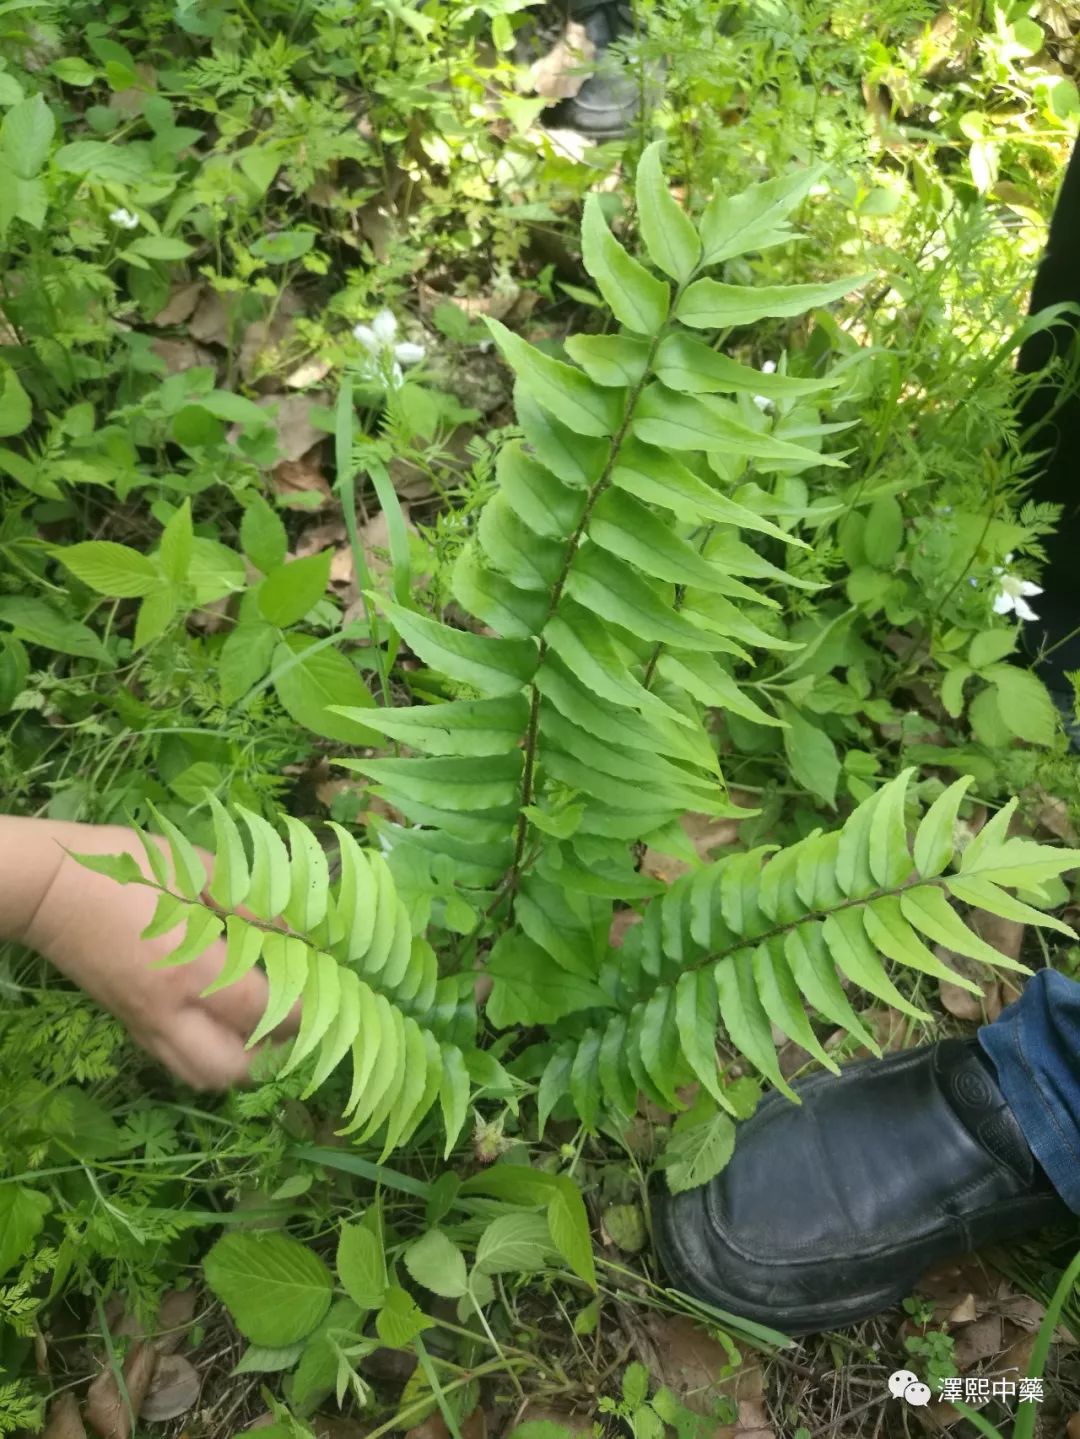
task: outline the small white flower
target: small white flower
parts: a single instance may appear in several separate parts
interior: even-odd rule
[[[371,360],[366,371],[372,380],[381,380],[393,388],[398,388],[404,381],[403,367],[419,364],[425,357],[426,349],[422,345],[405,341],[397,343],[398,321],[389,309],[384,309],[375,316],[370,325],[358,324],[353,329],[354,338],[363,346]]]
[[[761,372],[768,374],[775,373],[777,366],[775,361],[771,360],[766,360],[761,366]]]
[[[993,573],[999,577],[999,589],[993,603],[994,612],[1000,615],[1015,613],[1019,619],[1030,621],[1038,620],[1038,616],[1027,603],[1027,599],[1043,593],[1043,588],[1010,573],[1002,565],[994,568]],[[1006,565],[1012,562],[1014,555],[1009,553],[1006,557]]]
[[[123,207],[119,207],[110,213],[109,218],[115,225],[125,229],[132,230],[138,227],[139,221],[137,216]]]
[[[398,325],[395,317],[390,310],[384,308],[377,314],[372,322],[372,329],[381,344],[387,347],[393,344],[396,337]]]

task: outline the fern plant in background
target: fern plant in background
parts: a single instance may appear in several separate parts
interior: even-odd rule
[[[810,1021],[816,1013],[874,1049],[840,978],[915,1018],[923,1013],[896,982],[904,972],[957,979],[928,948],[928,940],[987,963],[1018,968],[967,927],[949,901],[1069,932],[1034,907],[1080,855],[1009,835],[1010,805],[960,853],[956,825],[968,780],[945,789],[920,822],[910,849],[909,771],[870,796],[838,830],[701,863],[687,848],[678,822],[686,812],[734,817],[709,723],[717,708],[782,727],[741,688],[735,670],[760,652],[794,647],[774,623],[792,586],[814,587],[796,568],[807,541],[795,531],[834,509],[793,504],[783,478],[808,467],[843,468],[823,444],[833,430],[809,404],[836,381],[760,372],[719,353],[708,338],[767,317],[792,317],[841,297],[860,282],[754,287],[726,283],[707,273],[734,257],[791,240],[789,217],[815,179],[807,172],[712,200],[695,226],[668,192],[654,145],[637,171],[637,218],[651,268],[632,257],[609,229],[597,196],[586,202],[583,257],[618,329],[567,340],[568,365],[491,321],[495,341],[515,373],[520,438],[501,450],[495,490],[455,568],[454,595],[465,625],[424,616],[385,596],[374,597],[394,634],[426,668],[401,674],[423,703],[343,713],[409,753],[339,761],[364,776],[404,822],[377,821],[382,852],[365,851],[337,825],[340,875],[333,883],[320,838],[289,817],[289,847],[264,819],[241,811],[250,849],[232,816],[212,800],[218,851],[210,888],[198,853],[164,820],[172,864],[146,845],[160,899],[154,933],[185,927],[173,962],[192,960],[225,929],[229,955],[219,985],[263,963],[271,992],[258,1041],[302,998],[304,1018],[287,1067],[308,1066],[314,1090],[351,1054],[345,1128],[391,1152],[440,1109],[449,1154],[477,1091],[514,1099],[521,1084],[498,1030],[539,1039],[522,1074],[537,1079],[540,1126],[567,1098],[589,1130],[632,1113],[639,1093],[677,1111],[683,1086],[697,1080],[703,1093],[667,1157],[673,1188],[702,1182],[725,1161],[746,1093],[727,1084],[717,1041],[781,1089],[771,1025],[831,1066]],[[669,887],[638,872],[644,844],[690,859],[692,872]],[[618,950],[609,941],[614,910],[632,904],[642,915]],[[119,879],[146,882],[131,861],[106,861]],[[480,1019],[475,996],[478,969],[491,981]]]

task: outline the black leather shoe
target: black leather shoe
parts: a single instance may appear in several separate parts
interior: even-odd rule
[[[660,1262],[676,1288],[730,1312],[794,1335],[842,1327],[874,1315],[909,1295],[924,1270],[945,1257],[1000,1241],[1073,1217],[1036,1162],[996,1081],[992,1065],[975,1041],[947,1040],[935,1045],[846,1066],[837,1077],[823,1071],[796,1085],[801,1106],[774,1093],[740,1129],[734,1157],[708,1186],[676,1196],[658,1193],[653,1204],[654,1233]]]
[[[600,4],[573,8],[571,18],[581,24],[594,49],[598,70],[586,79],[577,95],[561,102],[548,113],[545,123],[557,128],[573,129],[586,136],[600,140],[620,138],[630,130],[638,116],[641,100],[637,78],[625,68],[602,63],[612,42],[632,32],[633,20],[631,7],[620,0],[601,0]]]

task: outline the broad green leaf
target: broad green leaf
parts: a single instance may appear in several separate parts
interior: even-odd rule
[[[489,565],[481,552],[477,539],[473,536],[461,548],[453,568],[451,586],[453,597],[463,610],[488,627],[500,638],[527,639],[539,633],[547,614],[549,597],[544,593],[521,589]]]
[[[140,938],[145,939],[157,938],[168,934],[182,922],[186,923],[191,906],[169,894],[159,894],[153,917],[140,934]]]
[[[822,924],[822,936],[834,961],[851,982],[900,1012],[917,1019],[927,1019],[927,1014],[909,1002],[889,979],[877,951],[867,938],[860,909],[856,907],[838,911],[826,916]]]
[[[761,708],[739,688],[735,681],[712,656],[698,653],[665,651],[660,657],[657,668],[662,675],[685,689],[704,704],[723,710],[729,710],[760,726],[782,727],[784,722]]]
[[[34,178],[43,167],[48,157],[56,127],[54,117],[42,94],[37,94],[15,103],[6,113],[0,128],[0,151],[7,166],[19,177],[26,180]]]
[[[242,806],[236,805],[236,810],[247,826],[252,840],[251,882],[246,903],[253,914],[264,920],[273,920],[281,915],[289,901],[291,884],[288,852],[279,834],[266,820]]]
[[[284,524],[277,512],[261,495],[255,494],[246,507],[240,524],[240,537],[243,551],[248,558],[265,576],[285,565],[287,552],[287,536]]]
[[[128,546],[110,541],[85,541],[55,551],[56,558],[77,578],[96,592],[112,597],[129,598],[145,596],[163,584],[161,572],[151,559]]]
[[[522,752],[515,750],[508,753],[483,757],[446,757],[390,759],[341,760],[338,764],[360,773],[387,787],[388,792],[444,809],[470,811],[512,804],[521,790]]]
[[[246,898],[250,884],[250,872],[244,844],[236,824],[215,796],[207,795],[213,817],[215,840],[215,857],[212,877],[208,892],[211,898],[224,909],[233,910],[239,908]]]
[[[484,506],[477,525],[477,539],[492,568],[505,576],[521,589],[538,591],[546,595],[554,588],[565,565],[565,545],[536,534],[514,513],[502,493],[495,493]]]
[[[586,543],[576,554],[567,581],[567,591],[583,607],[648,641],[673,644],[686,648],[707,651],[718,648],[713,636],[675,609],[664,587],[653,585],[616,557],[596,545]]]
[[[274,682],[274,690],[283,708],[297,723],[316,734],[350,744],[361,745],[375,742],[375,737],[362,722],[341,713],[342,708],[360,714],[375,706],[375,701],[368,687],[350,660],[338,650],[324,645],[317,647],[317,642],[307,635],[289,634],[273,654],[273,669],[278,672]]]
[[[534,643],[527,640],[491,638],[452,628],[405,609],[382,597],[380,604],[398,633],[423,662],[451,678],[471,685],[482,693],[492,696],[514,693],[527,683],[536,668],[538,653]]]
[[[701,1084],[718,1102],[723,1103],[716,1048],[718,1020],[718,1003],[714,980],[710,971],[705,968],[681,974],[675,989],[675,1019],[684,1058]]]
[[[681,1127],[678,1120],[659,1161],[664,1171],[670,1193],[678,1194],[700,1187],[716,1177],[726,1165],[734,1150],[737,1129],[731,1117],[719,1109],[703,1121]]]
[[[33,1242],[44,1226],[44,1219],[53,1204],[48,1195],[24,1185],[7,1180],[0,1182],[0,1277],[6,1274],[16,1263],[30,1252]]]
[[[31,402],[14,369],[0,364],[0,437],[6,437],[22,433],[30,424],[32,417]],[[0,211],[0,230],[2,230],[2,211]],[[21,468],[16,468],[16,475],[21,474]],[[0,170],[0,182],[4,176]],[[22,466],[21,457],[16,457]]]
[[[361,711],[365,726],[401,741],[412,749],[431,755],[492,755],[510,752],[518,747],[527,726],[529,707],[525,694],[516,693],[485,700],[457,701],[442,704],[418,705]]]
[[[679,1036],[675,1020],[674,993],[670,986],[662,986],[656,990],[640,1009],[636,1022],[638,1050],[644,1067],[657,1091],[664,1096],[669,1110],[676,1112],[685,1107],[676,1092],[677,1081],[681,1076]]]
[[[64,615],[48,602],[29,596],[10,596],[0,596],[0,624],[8,624],[18,638],[29,644],[37,645],[57,653],[104,662],[109,658],[107,649],[97,635],[87,626]]]
[[[674,313],[681,322],[694,328],[707,329],[722,329],[753,324],[762,319],[798,316],[811,309],[827,305],[842,298],[867,280],[866,274],[821,284],[735,286],[708,278],[695,280],[680,297]]]
[[[994,683],[998,709],[1002,720],[1011,733],[1032,744],[1048,746],[1054,743],[1060,722],[1056,710],[1044,683],[1033,673],[1010,664],[994,664],[983,671],[983,676]]]
[[[629,494],[613,488],[604,493],[593,508],[588,525],[589,538],[614,555],[629,562],[651,577],[676,584],[684,584],[741,598],[748,602],[778,607],[778,602],[732,577],[703,557],[699,550],[673,532],[671,527]]]
[[[550,1256],[552,1243],[546,1219],[541,1215],[523,1212],[506,1214],[496,1218],[485,1229],[478,1242],[475,1254],[475,1266],[482,1273],[490,1274],[534,1272],[544,1267]]]
[[[340,1231],[336,1260],[337,1273],[349,1296],[361,1310],[372,1310],[382,1305],[387,1292],[387,1270],[382,1245],[374,1233],[362,1224],[343,1224]]]
[[[375,875],[366,856],[350,833],[335,821],[330,821],[330,826],[338,836],[341,874],[335,898],[336,911],[343,925],[342,951],[348,960],[354,962],[362,959],[370,947],[374,933],[378,892]]]
[[[379,1339],[389,1348],[403,1349],[411,1345],[418,1335],[431,1326],[431,1322],[422,1312],[408,1292],[394,1284],[388,1291],[382,1308],[376,1317],[375,1326]]]
[[[982,993],[980,986],[948,967],[927,948],[905,918],[898,897],[884,896],[866,905],[862,912],[867,936],[871,943],[888,958],[944,981],[955,984],[977,995]]]
[[[338,1008],[322,1040],[318,1057],[308,1084],[301,1097],[305,1099],[315,1092],[342,1061],[351,1048],[360,1028],[360,983],[352,971],[338,966]],[[302,1025],[306,1015],[302,1014]],[[318,962],[322,963],[321,955]]]
[[[923,885],[906,891],[900,898],[902,913],[911,925],[933,941],[956,953],[999,967],[1022,973],[1030,973],[1028,967],[1004,955],[972,932],[961,920],[949,903],[943,891],[935,885]]]
[[[555,1176],[555,1185],[547,1204],[547,1223],[552,1243],[574,1272],[595,1290],[596,1274],[587,1212],[581,1193],[572,1179],[566,1175]]]
[[[299,622],[322,599],[327,587],[333,550],[328,550],[280,565],[268,574],[258,589],[258,602],[261,613],[271,623],[283,628]]]
[[[177,611],[180,592],[172,585],[164,585],[147,594],[139,606],[133,639],[133,649],[137,652],[159,637],[167,630]]]
[[[904,518],[900,505],[894,496],[886,496],[872,503],[867,516],[867,521],[863,536],[863,544],[867,559],[873,565],[879,568],[886,568],[891,565],[903,542]]]
[[[914,857],[917,870],[923,878],[930,878],[942,873],[951,861],[956,848],[955,831],[959,810],[967,791],[973,782],[973,776],[967,774],[947,787],[935,800],[921,820],[914,842]]]
[[[585,267],[594,280],[617,321],[632,332],[640,335],[653,336],[667,318],[669,302],[669,287],[631,257],[608,229],[598,195],[593,191],[586,196],[582,226],[582,250]]]
[[[703,249],[703,264],[712,265],[735,256],[785,243],[795,236],[785,219],[804,199],[821,172],[817,167],[782,176],[751,187],[733,196],[716,194],[705,209],[700,226]]]
[[[166,578],[175,584],[183,583],[187,578],[192,559],[194,538],[190,499],[186,499],[169,519],[163,530],[157,557],[161,569]]]
[[[240,979],[253,968],[261,956],[263,940],[265,932],[237,915],[228,915],[225,922],[226,936],[226,959],[220,974],[201,992],[204,997],[224,988]]]
[[[841,765],[834,743],[821,727],[815,724],[799,709],[792,705],[780,704],[780,715],[786,726],[782,735],[785,752],[793,775],[797,781],[831,808],[835,808],[837,783],[841,772]]]
[[[580,371],[546,355],[515,335],[499,322],[489,317],[486,322],[502,354],[514,370],[520,383],[540,405],[573,431],[585,436],[600,437],[614,434],[621,420],[623,399],[620,391],[597,387]]]
[[[405,1250],[404,1262],[410,1276],[417,1283],[443,1298],[457,1298],[467,1293],[468,1284],[465,1258],[458,1246],[439,1230],[431,1230]]]
[[[662,383],[673,390],[690,393],[748,393],[778,399],[818,394],[834,386],[837,381],[796,378],[777,372],[766,372],[741,363],[719,352],[685,332],[677,331],[664,336],[658,347],[654,363],[655,372]]]
[[[269,994],[267,1007],[259,1023],[247,1041],[248,1047],[253,1047],[285,1021],[304,990],[308,978],[309,964],[315,956],[303,940],[271,931],[264,935],[262,956],[268,982]]]
[[[539,405],[519,382],[514,389],[514,403],[518,422],[526,442],[541,464],[565,484],[578,489],[590,490],[603,472],[609,453],[609,446],[605,439],[586,437],[576,433]]]
[[[332,1277],[324,1264],[312,1251],[298,1241],[280,1232],[263,1233],[234,1231],[221,1237],[206,1256],[203,1265],[206,1280],[214,1294],[225,1303],[238,1329],[253,1343],[270,1347],[282,1347],[304,1338],[319,1324],[329,1310],[332,1294]]]
[[[634,411],[633,427],[636,436],[647,444],[677,451],[701,450],[764,460],[794,461],[803,466],[842,467],[844,461],[835,455],[821,453],[753,428],[740,419],[736,407],[730,402],[711,395],[701,396],[679,394],[658,384],[650,384],[643,393]]]
[[[71,851],[70,856],[85,868],[113,879],[119,884],[144,883],[145,878],[142,868],[134,856],[129,853],[110,855],[84,854]]]
[[[600,386],[634,388],[642,382],[647,372],[650,348],[646,341],[623,335],[571,335],[564,342],[564,350],[585,372],[592,381]]]
[[[466,1120],[470,1093],[469,1076],[460,1050],[454,1045],[443,1043],[441,1047],[442,1071],[439,1099],[446,1136],[444,1159],[449,1158]]]
[[[876,1055],[880,1055],[880,1048],[871,1032],[862,1025],[851,1005],[837,975],[835,966],[825,946],[819,924],[805,923],[789,931],[784,940],[785,953],[798,986],[811,1005],[829,1020],[843,1028]]]
[[[590,1008],[611,1008],[611,1000],[598,986],[586,978],[555,967],[546,952],[526,937],[511,932],[502,936],[490,951],[484,971],[494,981],[486,1008],[488,1020],[496,1029],[516,1025],[551,1024],[568,1014]]]
[[[590,1029],[577,1043],[570,1065],[568,1084],[571,1100],[585,1130],[591,1134],[596,1134],[600,1103],[600,1091],[598,1065],[600,1040],[596,1030]]]
[[[661,270],[679,283],[685,282],[697,267],[703,248],[692,222],[672,196],[662,170],[660,157],[664,142],[657,141],[646,148],[641,157],[637,170],[635,191],[641,236],[652,262]]]
[[[824,1067],[837,1074],[839,1068],[817,1038],[805,1012],[800,994],[783,949],[779,944],[762,943],[756,947],[752,956],[752,971],[761,1003],[770,1021],[790,1039],[816,1058]],[[766,867],[766,872],[773,867],[774,862]]]
[[[226,637],[218,657],[218,676],[223,702],[229,706],[242,697],[265,676],[270,668],[273,655],[279,643],[278,630],[267,622],[257,619],[241,621]]]
[[[564,542],[576,529],[584,511],[587,498],[582,491],[565,485],[533,457],[517,442],[510,442],[501,449],[496,470],[499,492],[514,511],[535,534]]]
[[[168,841],[173,873],[172,887],[185,898],[194,900],[199,898],[207,882],[206,868],[198,853],[176,825],[148,802],[148,808]]]
[[[770,1021],[760,1002],[754,983],[750,954],[745,950],[714,965],[712,970],[717,989],[720,1017],[732,1043],[756,1068],[790,1099],[797,1100],[797,1096],[780,1071],[771,1035]]]
[[[869,866],[874,877],[882,888],[896,888],[911,876],[912,860],[908,849],[905,810],[906,793],[913,770],[907,769],[883,788],[874,810],[869,831]]]
[[[953,875],[946,878],[945,885],[951,895],[962,902],[1003,918],[1023,924],[1031,924],[1052,929],[1074,940],[1077,936],[1070,926],[1055,917],[1018,900],[987,879],[965,875]]]
[[[326,854],[309,827],[286,813],[284,817],[289,839],[291,887],[290,899],[283,912],[283,916],[292,929],[302,934],[311,934],[326,917],[329,888],[329,873]]]
[[[710,520],[766,534],[787,544],[803,544],[752,510],[731,500],[696,475],[672,455],[636,440],[630,440],[621,447],[612,475],[613,484],[633,494],[640,500],[662,506],[686,522],[699,523]]]
[[[340,975],[344,973],[329,955],[318,951],[310,953],[307,962],[307,973],[302,992],[300,1027],[288,1061],[281,1072],[288,1074],[307,1058],[330,1030],[338,1013],[341,1003],[342,985]]]
[[[570,672],[590,691],[616,705],[628,706],[648,716],[664,718],[684,727],[694,728],[692,721],[644,688],[630,671],[626,661],[609,637],[587,609],[565,598],[544,629],[544,639]]]
[[[55,169],[64,173],[83,176],[97,183],[115,182],[124,185],[139,184],[148,178],[149,157],[134,146],[91,140],[80,140],[62,146],[51,159]]]
[[[1015,628],[1008,628],[985,631],[975,635],[968,650],[968,660],[973,669],[980,670],[1003,659],[1015,650],[1018,632]]]
[[[125,252],[128,256],[135,255],[149,260],[166,262],[184,259],[194,253],[194,246],[176,236],[154,235],[143,235],[128,245]]]

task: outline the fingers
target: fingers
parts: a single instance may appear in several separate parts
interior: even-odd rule
[[[262,970],[253,969],[234,983],[198,999],[198,1005],[216,1020],[230,1028],[245,1041],[254,1032],[266,1010],[269,996],[268,982]],[[220,974],[225,958],[225,946],[219,940],[200,960],[200,984],[203,988]],[[283,1039],[295,1034],[299,1025],[301,1008],[298,1000],[287,1017],[273,1032],[273,1039]]]
[[[186,1007],[178,1011],[167,1033],[158,1034],[151,1046],[152,1052],[183,1082],[197,1089],[224,1089],[247,1081],[256,1050],[246,1050],[240,1035],[201,1009]]]

